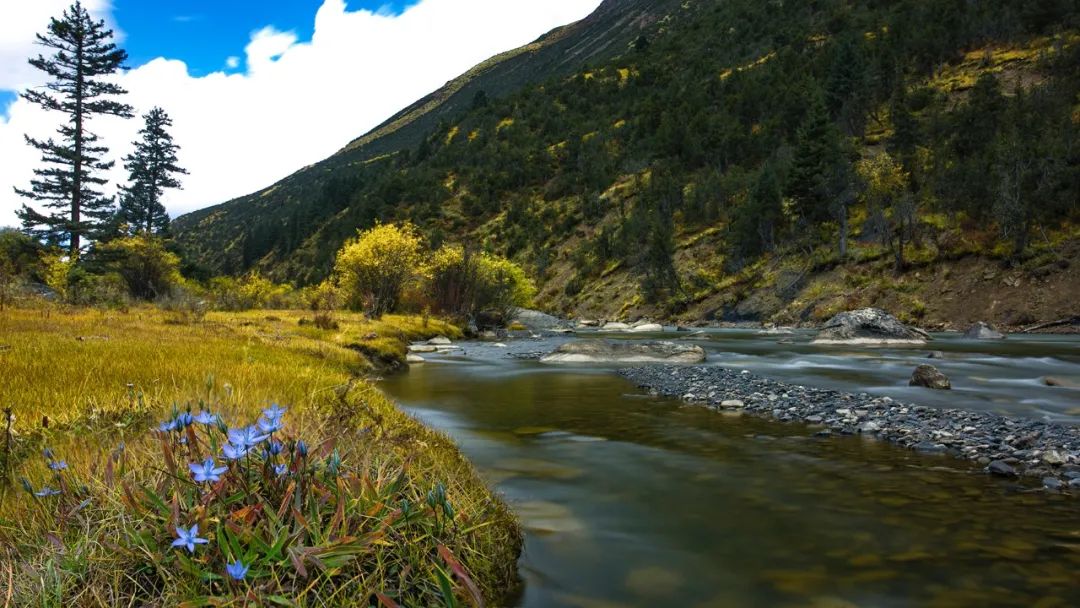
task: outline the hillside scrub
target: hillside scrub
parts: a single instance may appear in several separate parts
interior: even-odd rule
[[[126,313],[81,309],[7,309],[0,317],[0,360],[8,380],[5,401],[13,404],[12,451],[3,453],[5,479],[26,481],[1,486],[0,505],[0,563],[21,565],[4,573],[15,606],[62,602],[73,605],[112,605],[159,601],[167,604],[273,603],[280,595],[300,605],[375,605],[385,598],[402,606],[471,602],[474,593],[495,602],[513,581],[521,535],[506,507],[489,492],[451,442],[404,414],[357,374],[371,365],[351,345],[374,334],[398,341],[458,333],[438,320],[387,316],[377,324],[343,312],[338,332],[298,324],[303,312],[209,313],[202,323],[182,326],[170,323],[168,314],[143,306]],[[251,454],[226,466],[224,446],[242,447],[238,432],[255,424]],[[288,415],[265,414],[271,403],[283,403]],[[172,545],[189,533],[195,550]]]

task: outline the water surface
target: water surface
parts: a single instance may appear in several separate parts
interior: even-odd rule
[[[496,346],[466,345],[465,355],[443,357],[382,382],[385,389],[424,422],[447,432],[517,511],[527,532],[521,565],[525,590],[512,601],[521,606],[1059,606],[1080,606],[1080,500],[1031,490],[1030,486],[988,478],[967,463],[942,456],[921,455],[880,442],[856,437],[814,438],[812,428],[726,414],[648,396],[608,370],[550,366],[510,359]],[[851,358],[800,344],[782,346],[748,333],[699,336],[712,360],[806,383],[906,393],[894,376],[925,351],[861,351]],[[1076,342],[1057,340],[1060,352],[1048,356],[1042,345],[1010,343],[1011,352],[978,356],[988,359],[1030,359],[1036,363],[963,363],[975,369],[997,365],[1018,375],[1041,372],[1024,366],[1065,363],[1058,375],[1075,374]],[[938,342],[934,347],[962,359],[976,355],[968,345]],[[851,371],[830,374],[831,361],[852,360]],[[551,344],[517,342],[509,350],[545,349]],[[1068,405],[1051,401],[1042,407],[1064,415]]]

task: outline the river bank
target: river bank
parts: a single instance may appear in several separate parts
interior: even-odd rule
[[[1047,489],[1080,493],[1080,428],[1069,425],[1013,418],[989,412],[922,406],[867,394],[814,388],[776,381],[749,372],[717,367],[656,366],[621,369],[619,373],[650,392],[714,408],[740,410],[787,422],[800,422],[819,427],[818,435],[859,434],[886,440],[917,451],[947,453],[977,462],[989,473],[1006,477],[1037,477]]]

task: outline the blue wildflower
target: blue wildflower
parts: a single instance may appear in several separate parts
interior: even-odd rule
[[[183,412],[178,415],[176,419],[177,428],[183,428],[189,426],[194,422],[194,418],[190,412]]]
[[[194,524],[189,529],[185,529],[179,526],[176,527],[176,531],[177,539],[171,543],[171,547],[186,547],[190,553],[194,553],[196,544],[204,544],[209,543],[207,539],[198,537],[198,525]]]
[[[296,444],[296,450],[298,454],[302,457],[307,456],[308,452],[308,448],[306,444],[303,440],[298,440]]]
[[[248,448],[242,445],[238,446],[227,443],[222,446],[223,456],[229,460],[238,460],[244,457],[248,454]]]
[[[278,404],[274,403],[268,408],[263,410],[263,415],[270,420],[280,420],[287,410],[287,408],[280,407]]]
[[[249,565],[245,565],[239,560],[234,561],[236,562],[226,564],[226,573],[235,580],[243,580],[245,577],[249,569]]]
[[[281,442],[276,440],[270,442],[268,447],[266,451],[269,455],[274,456],[279,455],[283,450],[283,446]]]
[[[48,497],[58,495],[62,492],[58,490],[47,486],[34,493],[35,496],[40,497]]]
[[[158,430],[162,432],[168,432],[176,430],[178,426],[177,420],[173,419],[167,421],[161,422],[159,425]]]
[[[278,464],[274,466],[275,475],[280,476],[284,475],[288,470],[288,465],[283,463],[284,464]]]
[[[207,411],[203,410],[193,417],[194,421],[199,423],[205,425],[209,426],[217,424],[218,420],[217,416]]]
[[[59,471],[64,470],[68,468],[67,462],[62,460],[60,461],[49,461],[48,466],[51,470],[59,472]]]
[[[194,479],[197,483],[212,482],[216,482],[220,480],[220,475],[227,471],[227,467],[215,467],[213,458],[208,457],[201,463],[192,463],[188,465],[193,475]]]
[[[282,429],[283,425],[282,421],[278,418],[259,418],[257,422],[259,429],[265,433],[271,434]]]
[[[237,446],[241,446],[248,448],[255,446],[268,438],[268,435],[259,435],[255,426],[249,426],[241,429],[232,429],[228,431],[228,437],[230,442]]]

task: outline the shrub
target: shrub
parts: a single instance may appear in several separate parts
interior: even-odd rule
[[[521,267],[510,260],[495,255],[483,254],[479,257],[479,278],[476,307],[477,311],[494,312],[506,321],[512,318],[515,309],[529,305],[536,291],[532,282]]]
[[[440,312],[460,317],[470,317],[482,314],[503,324],[513,316],[513,309],[529,304],[536,290],[521,267],[506,258],[485,253],[476,254],[468,251],[460,245],[451,244],[442,246],[434,255],[426,273],[428,293],[433,300],[434,308]]]
[[[148,468],[165,473],[150,484],[129,466],[123,445],[104,460],[99,479],[79,479],[51,449],[43,450],[51,481],[34,486],[24,477],[21,484],[37,504],[36,518],[41,518],[54,546],[70,535],[86,536],[88,530],[107,530],[111,560],[123,564],[128,575],[111,593],[114,600],[182,597],[191,605],[268,605],[281,603],[285,597],[346,598],[360,605],[396,605],[391,596],[403,605],[459,605],[463,599],[482,606],[481,591],[449,548],[464,534],[446,487],[441,481],[416,482],[400,465],[368,460],[358,463],[345,462],[332,441],[309,444],[285,431],[285,409],[272,404],[253,424],[230,427],[214,412],[175,409],[158,428],[159,452]],[[400,573],[402,585],[385,579],[386,588],[370,597],[350,597],[350,589],[371,589],[368,573],[383,568]],[[379,547],[398,547],[409,564],[381,564],[388,554]],[[101,501],[96,489],[120,486],[115,500]],[[430,579],[400,571],[419,567],[432,575]]]
[[[236,311],[267,308],[282,309],[291,307],[295,298],[293,288],[286,284],[277,284],[253,271],[240,278],[228,277],[215,277],[208,283],[214,307],[220,310]]]
[[[335,268],[352,308],[362,308],[372,316],[377,318],[396,309],[406,287],[420,276],[421,256],[421,238],[413,225],[407,222],[401,225],[380,224],[369,230],[360,232],[355,240],[350,241],[338,252]]]
[[[170,295],[182,280],[179,271],[180,260],[177,255],[167,250],[162,239],[149,235],[139,235],[120,238],[96,245],[93,251],[93,266],[98,266],[108,273],[114,273],[121,276],[131,296],[142,300],[152,300]]]

